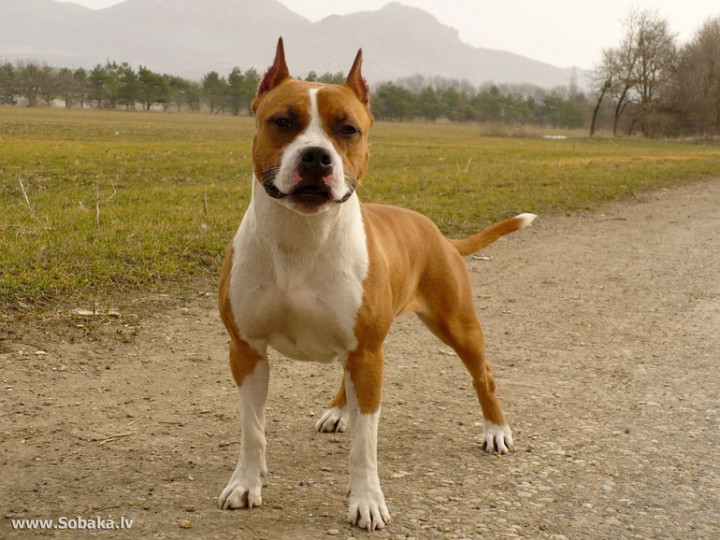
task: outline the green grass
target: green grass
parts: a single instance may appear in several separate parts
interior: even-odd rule
[[[226,247],[248,203],[251,183],[250,147],[253,130],[253,119],[204,115],[52,110],[0,107],[0,307],[10,309],[22,305],[40,308],[67,306],[77,301],[114,302],[133,292],[161,291],[185,283],[194,276],[216,273]],[[373,129],[370,171],[359,191],[361,199],[400,205],[426,213],[450,236],[474,232],[494,221],[526,210],[544,215],[592,207],[642,191],[699,180],[720,174],[720,147],[640,140],[511,138],[483,137],[478,126],[377,123]]]

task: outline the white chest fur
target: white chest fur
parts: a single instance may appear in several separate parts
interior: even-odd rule
[[[302,216],[266,196],[254,180],[252,202],[234,239],[234,254],[230,288],[231,303],[236,323],[243,339],[261,355],[268,345],[293,359],[326,362],[344,359],[357,345],[354,329],[363,294],[363,283],[368,267],[368,255],[359,202],[355,194],[344,204],[338,204],[319,214]]]

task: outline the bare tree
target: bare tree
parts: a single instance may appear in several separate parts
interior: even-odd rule
[[[603,99],[606,93],[612,86],[612,82],[611,78],[607,78],[601,87],[599,92],[597,101],[595,106],[593,110],[591,123],[590,130],[590,136],[594,135],[596,128],[597,119]]]
[[[640,123],[643,134],[649,135],[651,128],[651,118],[655,111],[654,105],[662,89],[667,89],[672,76],[677,58],[677,48],[675,44],[675,35],[670,33],[668,22],[658,16],[656,11],[642,11],[637,18],[635,54],[637,58],[633,73],[635,95],[639,103],[638,113],[635,120]]]
[[[658,95],[658,91],[670,77],[677,54],[675,43],[675,36],[670,33],[668,23],[652,10],[637,11],[632,10],[624,21],[624,35],[619,46],[603,50],[600,65],[597,70],[598,101],[596,111],[609,90],[614,102],[613,135],[617,134],[621,117],[630,105],[634,105],[635,114],[630,129],[639,121],[644,134],[648,134],[649,126],[648,121],[653,111],[653,105]]]
[[[681,50],[674,90],[672,105],[685,124],[680,128],[707,134],[720,134],[720,16],[706,21],[696,34],[693,40]]]

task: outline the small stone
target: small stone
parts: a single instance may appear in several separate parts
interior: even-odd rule
[[[180,528],[187,529],[189,529],[193,527],[193,525],[190,521],[184,520],[180,520],[179,523]]]

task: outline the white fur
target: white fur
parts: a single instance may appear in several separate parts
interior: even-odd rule
[[[537,217],[537,215],[530,213],[523,213],[519,215],[515,218],[522,220],[521,228],[525,227],[530,226]]]
[[[335,360],[344,361],[348,352],[356,348],[357,342],[354,332],[356,317],[362,301],[364,280],[369,265],[366,240],[358,197],[355,193],[344,203],[326,203],[326,211],[310,215],[294,211],[281,200],[270,198],[253,178],[252,200],[234,239],[234,255],[230,289],[232,309],[242,338],[260,354],[269,345],[283,354],[294,359],[327,362]],[[322,144],[332,150],[337,158],[335,168],[342,179],[342,161],[322,129],[317,108],[317,89],[311,89],[312,120],[309,126],[284,152],[280,171],[293,166],[304,147]]]
[[[510,427],[506,425],[498,425],[486,420],[484,424],[483,441],[483,445],[486,451],[492,453],[507,454],[513,446],[513,441]]]
[[[310,106],[310,122],[306,129],[290,144],[284,150],[280,168],[274,183],[277,188],[284,193],[290,193],[300,180],[297,169],[302,157],[302,153],[306,148],[318,146],[326,149],[332,158],[333,164],[333,169],[330,177],[325,179],[328,184],[333,200],[341,200],[349,189],[344,180],[344,171],[342,158],[335,148],[331,140],[324,130],[318,108],[317,97],[320,88],[313,88],[309,90]],[[292,202],[286,199],[281,199],[282,204],[292,207]]]
[[[264,414],[268,390],[269,374],[269,364],[266,357],[257,363],[253,372],[245,378],[244,383],[238,389],[241,419],[241,445],[240,454],[236,468],[228,484],[220,495],[218,502],[219,507],[223,509],[231,509],[245,507],[251,508],[262,505],[261,491],[263,478],[267,473],[265,454],[266,444],[264,429]]]
[[[355,349],[357,345],[354,328],[363,293],[362,284],[368,269],[368,255],[359,202],[356,195],[321,214],[306,216],[293,211],[271,198],[255,183],[251,203],[235,237],[233,267],[230,285],[230,297],[235,320],[242,338],[259,354],[268,344],[290,358],[326,362],[337,360],[344,361],[348,352]]]
[[[347,407],[333,407],[326,410],[316,424],[316,430],[319,432],[344,432],[347,428],[349,420],[349,413]]]
[[[354,385],[348,372],[345,379],[351,431],[349,500],[349,507],[348,516],[349,522],[369,531],[384,528],[386,524],[390,522],[390,517],[380,485],[377,463],[377,435],[380,411],[370,414],[360,413]]]

